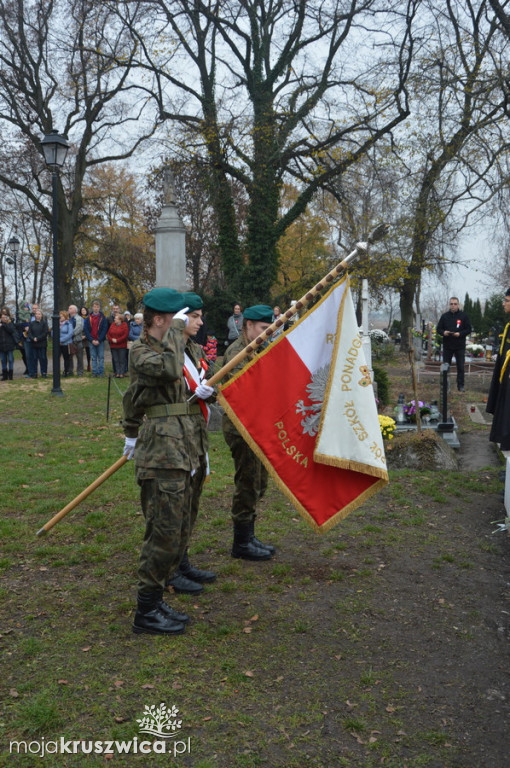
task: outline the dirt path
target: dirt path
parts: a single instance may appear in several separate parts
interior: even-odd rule
[[[459,464],[459,468],[464,471],[477,470],[487,467],[496,467],[501,465],[495,445],[487,440],[487,435],[483,432],[462,432],[459,436],[459,441],[461,446],[458,452]]]

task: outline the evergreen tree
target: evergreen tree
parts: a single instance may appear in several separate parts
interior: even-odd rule
[[[480,300],[476,299],[472,306],[471,312],[468,313],[473,331],[473,332],[478,333],[482,333],[483,322],[483,318]]]
[[[463,306],[463,311],[467,314],[471,321],[471,317],[473,308],[473,303],[469,296],[470,295],[466,292],[464,301]]]
[[[491,296],[486,302],[483,317],[481,331],[484,336],[490,336],[495,337],[496,345],[498,342],[498,336],[502,331],[507,321],[502,306],[502,294],[498,293]]]

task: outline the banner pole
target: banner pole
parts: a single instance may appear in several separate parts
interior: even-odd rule
[[[45,534],[65,516],[80,503],[86,498],[98,487],[104,482],[122,466],[128,461],[127,456],[124,455],[111,466],[91,484],[61,510],[52,518],[38,531],[36,535],[40,536]]]

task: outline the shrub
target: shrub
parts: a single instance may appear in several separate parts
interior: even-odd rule
[[[387,372],[379,366],[373,365],[373,370],[374,380],[377,385],[377,394],[380,404],[385,405],[389,404],[389,381]]]

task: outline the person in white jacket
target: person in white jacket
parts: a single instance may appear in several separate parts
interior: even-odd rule
[[[73,373],[74,367],[74,358],[76,358],[76,376],[83,376],[84,371],[83,362],[84,348],[83,341],[84,337],[83,330],[83,319],[79,313],[77,305],[71,305],[68,307],[69,319],[72,324],[74,329],[69,366],[70,373]]]

